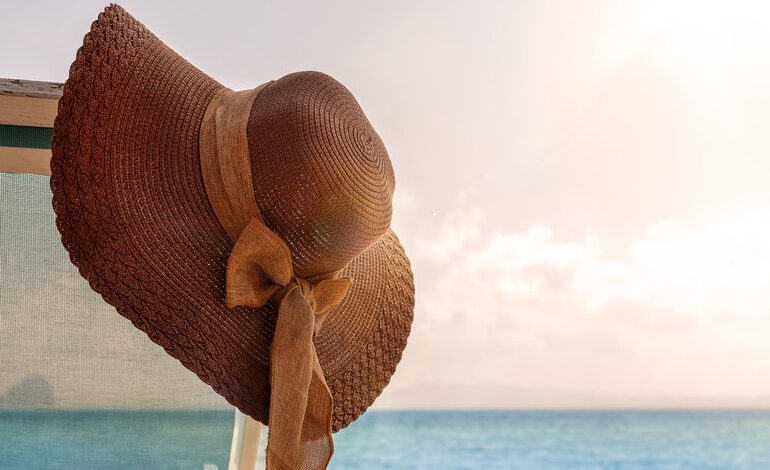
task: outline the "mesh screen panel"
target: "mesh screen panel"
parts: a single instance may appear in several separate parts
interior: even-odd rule
[[[0,469],[32,468],[125,469],[226,469],[233,426],[233,409],[207,386],[106,304],[77,273],[60,242],[50,201],[49,177],[0,173]]]

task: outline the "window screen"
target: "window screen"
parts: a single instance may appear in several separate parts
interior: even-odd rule
[[[69,261],[56,229],[48,177],[0,173],[0,446],[0,468],[5,469],[173,469],[226,469],[233,427],[233,410],[224,400],[139,331],[94,293]]]

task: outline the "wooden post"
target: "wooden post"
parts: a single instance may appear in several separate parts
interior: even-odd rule
[[[257,459],[262,424],[235,409],[235,422],[232,440],[230,456],[230,461],[228,470],[254,470]]]

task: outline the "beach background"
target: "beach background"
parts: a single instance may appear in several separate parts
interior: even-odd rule
[[[387,146],[396,176],[392,224],[411,260],[417,292],[413,330],[392,381],[367,414],[336,437],[335,468],[768,468],[770,393],[770,158],[770,5],[761,1],[658,0],[424,1],[359,2],[351,0],[266,2],[125,0],[122,5],[182,56],[231,89],[246,89],[297,70],[322,70],[351,89]],[[232,429],[233,409],[94,294],[69,262],[56,231],[46,176],[0,174],[0,468],[224,468]],[[4,4],[0,32],[0,76],[63,82],[85,32],[104,4],[101,0],[43,1]]]

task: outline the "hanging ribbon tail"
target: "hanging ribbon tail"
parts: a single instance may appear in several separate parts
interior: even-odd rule
[[[314,312],[297,285],[292,285],[280,301],[274,339],[271,348],[270,380],[271,392],[267,455],[267,470],[326,469],[333,453],[332,428],[331,424],[333,401],[322,372],[313,341],[315,320]]]

